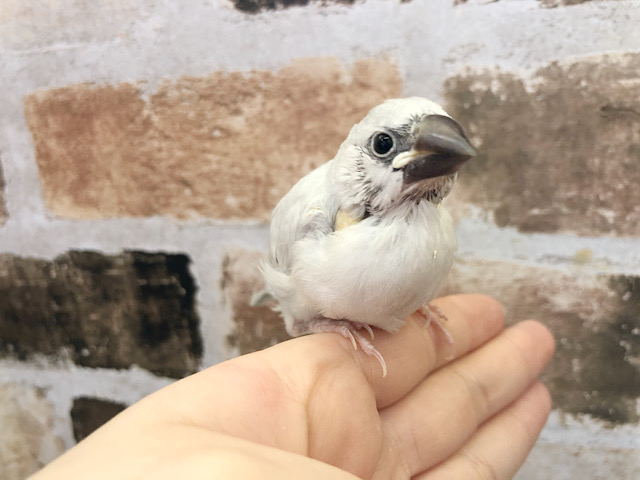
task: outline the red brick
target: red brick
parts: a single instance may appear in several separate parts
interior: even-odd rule
[[[240,355],[263,349],[290,338],[286,331],[281,316],[270,308],[274,305],[253,306],[249,304],[252,295],[263,288],[264,283],[258,268],[260,260],[263,256],[262,252],[236,249],[228,252],[223,262],[223,277],[221,283],[221,287],[224,293],[225,302],[230,308],[234,325],[233,329],[227,338],[229,346],[237,350]]]
[[[130,84],[100,86],[84,84],[31,93],[25,97],[25,115],[34,140],[44,196],[48,208],[58,216],[83,219],[128,216],[136,217],[166,215],[178,218],[207,217],[225,219],[267,219],[274,205],[302,175],[333,157],[352,125],[363,117],[370,108],[383,100],[400,94],[402,81],[395,65],[384,61],[366,60],[356,62],[349,70],[333,58],[315,58],[298,61],[275,73],[261,71],[216,73],[203,77],[185,77],[175,81],[167,81],[147,97],[142,86]]]

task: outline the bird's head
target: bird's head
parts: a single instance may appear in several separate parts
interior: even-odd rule
[[[462,127],[437,104],[426,99],[414,97],[389,100],[372,109],[362,121],[353,127],[334,160],[330,173],[342,206],[360,217],[366,213],[382,213],[411,202],[418,203],[423,200],[438,203],[448,194],[453,185],[458,169],[475,154]]]

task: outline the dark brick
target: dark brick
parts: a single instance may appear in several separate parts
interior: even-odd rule
[[[294,6],[305,6],[310,3],[333,4],[354,5],[355,0],[234,0],[235,8],[246,13],[257,13],[263,11],[270,11],[279,10]]]
[[[514,74],[496,71],[468,73],[449,79],[446,83],[447,111],[467,127],[479,154],[460,173],[458,186],[454,194],[464,202],[473,203],[490,212],[498,226],[512,226],[526,232],[549,232],[568,231],[586,235],[640,235],[640,145],[640,53],[593,56],[570,63],[553,63],[539,70],[528,80]]]
[[[188,269],[189,259],[186,255],[130,251],[114,256],[85,251],[71,251],[51,261],[0,254],[0,355],[26,359],[33,355],[68,356],[79,366],[125,369],[135,364],[162,376],[180,377],[196,371],[202,354],[202,344],[194,299],[196,287]]]
[[[279,314],[271,309],[273,305],[257,306],[250,306],[249,302],[253,294],[261,290],[264,284],[258,269],[259,261],[262,256],[261,252],[241,250],[235,250],[227,253],[223,262],[223,274],[221,285],[225,300],[231,307],[234,327],[227,339],[228,344],[240,354],[244,354],[263,349],[290,338],[284,327],[284,322]]]
[[[510,323],[528,318],[535,318],[546,324],[554,333],[557,343],[557,352],[543,378],[552,391],[555,408],[570,414],[588,414],[612,425],[640,422],[636,406],[640,396],[640,277],[596,275],[576,272],[568,273],[556,270],[505,262],[475,261],[459,261],[454,268],[443,293],[466,292],[478,292],[492,295],[504,304]]]
[[[542,6],[547,7],[570,6],[588,2],[594,0],[538,0]]]
[[[78,443],[125,409],[126,405],[108,400],[90,397],[78,397],[74,399],[70,414],[74,437]]]
[[[5,194],[4,192],[5,188],[5,184],[2,166],[1,159],[2,161],[2,157],[0,154],[0,225],[4,224],[7,218],[7,213],[5,201]]]

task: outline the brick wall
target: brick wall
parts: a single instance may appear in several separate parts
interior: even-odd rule
[[[250,0],[170,3],[155,0],[54,2],[46,5],[7,0],[0,14],[0,343],[0,478],[20,479],[48,462],[131,403],[178,378],[230,357],[266,347],[287,338],[279,317],[267,308],[250,308],[246,301],[261,284],[256,266],[268,243],[268,214],[275,203],[300,176],[332,157],[350,126],[383,98],[420,94],[438,101],[466,127],[480,155],[464,168],[448,204],[456,219],[460,250],[445,293],[480,291],[494,295],[505,304],[511,322],[533,316],[547,323],[558,339],[558,353],[544,376],[554,395],[554,414],[518,479],[637,478],[640,474],[640,193],[640,5],[634,0],[435,0],[336,2]]]

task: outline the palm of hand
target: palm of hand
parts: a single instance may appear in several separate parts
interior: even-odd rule
[[[435,333],[411,316],[401,331],[393,335],[376,331],[376,345],[387,361],[390,373],[383,379],[376,360],[353,350],[351,343],[335,334],[312,335],[289,341],[267,350],[228,361],[165,388],[133,406],[42,472],[43,478],[61,468],[68,479],[71,471],[84,472],[83,478],[176,478],[299,478],[371,479],[510,478],[523,462],[545,421],[551,406],[547,390],[536,379],[553,352],[553,341],[547,330],[536,322],[525,322],[501,332],[504,320],[501,308],[490,299],[478,296],[455,296],[436,302],[450,319],[448,326],[455,339],[455,359],[448,360],[452,353],[446,342],[439,342]],[[100,476],[86,475],[87,464]],[[123,465],[130,465],[127,475],[122,473]]]

